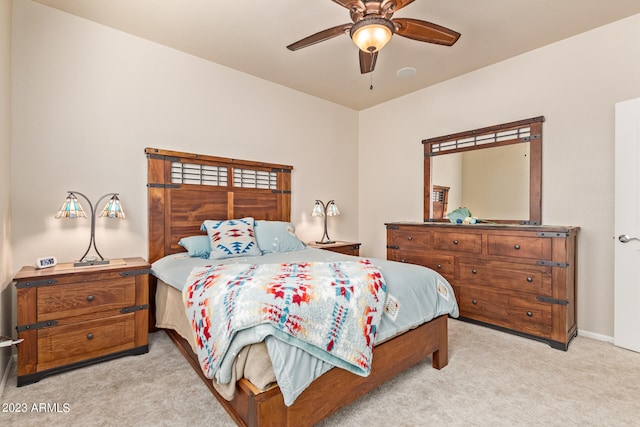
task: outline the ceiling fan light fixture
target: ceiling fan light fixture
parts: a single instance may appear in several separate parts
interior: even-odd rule
[[[365,18],[353,25],[350,34],[353,41],[362,51],[370,53],[376,52],[382,49],[390,40],[396,28],[390,20],[382,18]]]

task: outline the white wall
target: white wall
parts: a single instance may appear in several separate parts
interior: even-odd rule
[[[331,237],[356,240],[358,231],[357,146],[357,112],[91,22],[30,1],[19,1],[14,3],[13,62],[14,87],[13,186],[13,223],[14,268],[33,263],[37,256],[54,255],[62,262],[77,259],[87,247],[89,238],[89,220],[55,220],[54,216],[70,189],[85,193],[94,202],[106,192],[118,192],[127,217],[125,221],[98,219],[97,224],[97,247],[105,257],[147,256],[146,147],[150,147],[293,165],[292,221],[296,224],[299,236],[305,240],[319,239],[323,232],[321,219],[309,217],[315,199],[335,199],[343,215],[329,223]]]
[[[547,118],[543,126],[543,192],[542,221],[547,224],[580,226],[578,257],[578,326],[580,330],[607,336],[613,336],[613,246],[614,198],[613,193],[614,103],[640,95],[640,14],[632,17],[422,90],[361,112],[360,117],[359,195],[361,216],[359,237],[368,255],[385,257],[385,222],[400,220],[422,220],[422,139],[542,115]],[[378,126],[378,117],[384,117],[389,126]]]
[[[0,2],[0,155],[0,335],[12,336],[12,292],[11,279],[13,274],[12,265],[12,250],[10,242],[11,232],[11,201],[10,194],[11,180],[10,174],[11,166],[10,162],[11,156],[11,23],[11,2]],[[11,348],[2,348],[0,352],[0,396],[5,385],[2,381],[11,355]]]
[[[543,221],[549,224],[580,225],[578,277],[578,328],[607,336],[613,334],[613,105],[618,101],[640,96],[640,15],[604,27],[451,80],[359,113],[28,1],[14,3],[13,39],[13,142],[11,148],[0,146],[3,154],[12,151],[13,270],[30,263],[38,256],[50,254],[66,261],[79,257],[88,242],[89,226],[52,218],[69,189],[79,190],[94,199],[107,192],[119,190],[128,220],[118,223],[99,221],[97,236],[99,247],[106,257],[146,256],[146,162],[142,151],[146,146],[294,165],[292,217],[303,240],[315,240],[321,236],[321,221],[308,216],[315,199],[336,199],[342,215],[329,223],[332,238],[362,241],[362,254],[385,258],[385,221],[422,220],[422,139],[540,115],[545,115],[543,159]],[[385,117],[385,126],[380,126],[379,117]]]

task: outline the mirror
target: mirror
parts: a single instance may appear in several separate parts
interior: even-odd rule
[[[502,223],[541,224],[541,153],[543,116],[530,119],[424,140],[425,157],[424,221],[448,221],[445,215],[458,207],[467,207],[475,217],[484,221]]]
[[[448,212],[458,207],[468,207],[476,218],[490,218],[494,220],[507,220],[515,218],[529,218],[529,142],[450,154],[445,156],[440,156],[432,158],[432,182],[448,188]],[[437,217],[435,209],[433,209],[433,218]]]

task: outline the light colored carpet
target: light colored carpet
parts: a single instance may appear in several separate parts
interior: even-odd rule
[[[417,365],[323,422],[321,426],[428,426],[640,426],[640,354],[624,350],[607,343],[577,336],[567,352],[555,350],[545,344],[471,324],[450,320],[450,364],[440,371],[431,368],[429,360]],[[150,339],[150,352],[144,355],[127,357],[48,377],[35,384],[17,388],[14,371],[1,398],[0,426],[233,426],[231,420],[164,333],[154,333]],[[46,413],[31,412],[34,404],[57,404],[62,412]],[[7,413],[10,404],[26,404],[28,413]]]

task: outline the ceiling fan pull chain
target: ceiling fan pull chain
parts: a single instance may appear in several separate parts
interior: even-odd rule
[[[373,72],[371,72],[370,75],[370,90],[373,90]]]

